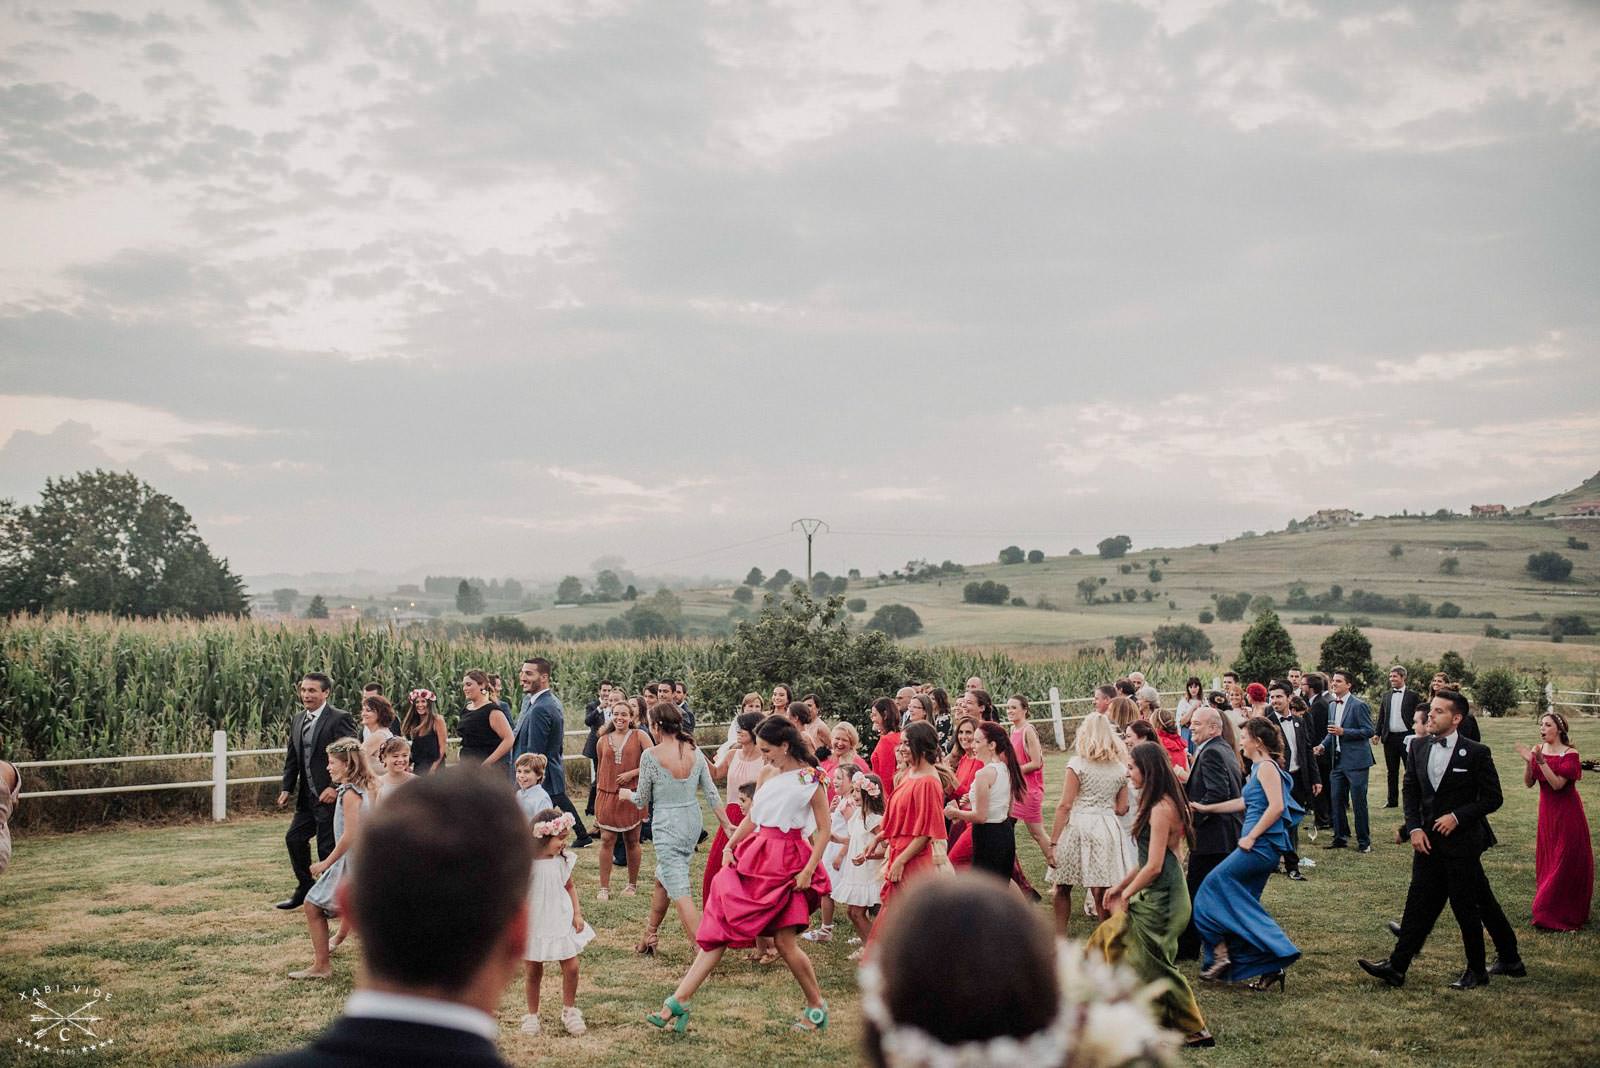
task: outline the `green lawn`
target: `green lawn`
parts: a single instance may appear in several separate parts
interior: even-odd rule
[[[328,986],[297,984],[284,976],[310,959],[303,921],[269,907],[289,886],[282,836],[288,817],[260,817],[213,825],[130,828],[20,839],[11,871],[0,879],[0,987],[8,998],[0,1015],[0,1064],[46,1064],[60,1059],[27,1051],[13,1040],[26,1033],[28,1008],[16,993],[49,983],[98,985],[113,994],[104,1014],[113,1046],[73,1063],[115,1065],[226,1063],[305,1040],[334,1016],[351,985],[355,954],[335,956],[336,980]],[[1265,901],[1307,955],[1291,972],[1286,996],[1202,986],[1199,997],[1220,1047],[1184,1058],[1195,1065],[1366,1064],[1394,1068],[1448,1065],[1568,1065],[1600,1062],[1592,1008],[1600,994],[1600,933],[1544,934],[1528,927],[1533,878],[1534,792],[1523,790],[1510,742],[1532,736],[1531,720],[1487,723],[1509,799],[1494,823],[1503,844],[1486,858],[1492,880],[1520,935],[1531,977],[1464,994],[1445,989],[1462,967],[1458,936],[1447,912],[1403,989],[1391,992],[1355,969],[1355,956],[1383,956],[1391,945],[1383,921],[1399,915],[1409,871],[1408,850],[1384,842],[1372,856],[1306,850],[1319,863],[1304,885],[1273,879]],[[791,1035],[786,1028],[801,1003],[787,972],[730,960],[696,1000],[691,1034],[681,1039],[660,1035],[640,1021],[668,993],[690,957],[685,937],[668,921],[659,957],[646,961],[630,953],[647,904],[642,896],[595,904],[595,851],[588,850],[578,871],[587,914],[600,936],[585,955],[579,999],[592,1031],[578,1040],[558,1033],[558,980],[545,982],[545,1036],[530,1040],[515,1032],[523,997],[520,981],[507,991],[501,1010],[503,1052],[514,1064],[555,1061],[572,1066],[635,1063],[668,1057],[673,1065],[853,1064],[859,1017],[847,946],[839,943],[812,951],[833,1009],[833,1030],[818,1038]],[[1578,723],[1575,742],[1584,752],[1600,752],[1600,720]],[[1044,865],[1026,835],[1019,835],[1029,869],[1037,877]],[[1375,807],[1375,827],[1392,829],[1393,814]],[[1052,801],[1064,760],[1050,759]]]

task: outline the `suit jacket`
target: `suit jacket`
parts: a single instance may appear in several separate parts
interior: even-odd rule
[[[598,730],[605,725],[606,710],[601,709],[599,702],[595,701],[590,703],[586,708],[584,718],[584,724],[589,730],[583,749],[582,755],[592,761],[597,760]]]
[[[1290,762],[1297,764],[1297,770],[1292,773],[1296,789],[1303,798],[1311,798],[1313,787],[1321,783],[1321,773],[1312,751],[1312,727],[1308,716],[1291,717],[1296,723],[1295,753],[1292,761],[1286,760],[1285,770]],[[1266,716],[1282,730],[1282,718],[1274,710],[1269,709]]]
[[[1401,703],[1401,714],[1405,729],[1399,733],[1402,737],[1414,734],[1414,713],[1422,697],[1413,690],[1404,689]],[[1384,691],[1376,716],[1379,740],[1387,741],[1392,731],[1390,721],[1391,717],[1390,708],[1393,691]]]
[[[313,728],[309,749],[310,755],[310,772],[308,785],[313,801],[324,790],[333,785],[327,768],[325,754],[326,747],[337,738],[358,736],[358,728],[354,718],[347,712],[329,704],[322,709]],[[302,708],[292,716],[282,781],[282,790],[296,797],[296,809],[303,808],[299,791],[304,773],[302,750],[304,721],[308,713]]]
[[[543,785],[552,796],[566,793],[563,759],[564,749],[564,710],[551,689],[545,689],[534,699],[525,698],[522,712],[515,726],[512,753],[512,762],[525,753],[543,753],[547,758],[546,776]]]
[[[1228,751],[1227,743],[1219,736],[1199,746],[1191,763],[1190,777],[1184,787],[1191,802],[1209,804],[1241,797],[1241,767]],[[1194,820],[1195,837],[1194,854],[1228,854],[1237,846],[1242,820],[1242,813],[1196,813]]]
[[[1463,717],[1458,727],[1458,734],[1476,742],[1481,742],[1481,735],[1478,723],[1474,715],[1468,711]]]
[[[1503,796],[1490,748],[1462,737],[1458,727],[1457,739],[1436,791],[1428,775],[1428,757],[1435,743],[1431,737],[1417,736],[1410,744],[1407,754],[1404,787],[1405,835],[1418,828],[1426,830],[1433,852],[1446,857],[1478,856],[1494,841],[1485,817],[1502,806]],[[1434,821],[1446,813],[1454,814],[1460,824],[1452,834],[1445,836],[1433,830]]]
[[[298,1050],[250,1062],[245,1068],[423,1068],[427,1066],[462,1066],[466,1068],[508,1068],[493,1044],[480,1035],[456,1029],[396,1020],[342,1016],[308,1046]]]
[[[1344,734],[1337,736],[1325,734],[1320,744],[1333,755],[1333,767],[1343,770],[1363,770],[1375,764],[1370,742],[1375,730],[1369,706],[1352,692],[1346,696],[1342,724]],[[1333,698],[1329,700],[1327,711],[1329,726],[1334,724]]]

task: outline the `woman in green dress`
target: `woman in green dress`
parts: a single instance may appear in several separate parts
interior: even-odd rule
[[[1165,981],[1167,987],[1159,999],[1164,1025],[1186,1035],[1186,1046],[1213,1046],[1216,1042],[1207,1029],[1190,984],[1175,965],[1178,939],[1190,920],[1191,903],[1177,850],[1193,837],[1189,806],[1163,746],[1155,742],[1141,742],[1130,753],[1130,783],[1138,790],[1139,804],[1132,831],[1138,845],[1139,865],[1105,893],[1104,908],[1112,915],[1093,932],[1087,945],[1113,963],[1122,961],[1148,982]]]

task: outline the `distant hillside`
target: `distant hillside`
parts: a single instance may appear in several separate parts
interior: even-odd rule
[[[1586,480],[1575,488],[1531,504],[1527,507],[1536,515],[1566,514],[1575,505],[1600,501],[1600,472]]]

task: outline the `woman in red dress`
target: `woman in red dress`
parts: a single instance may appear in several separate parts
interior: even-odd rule
[[[954,775],[940,764],[937,735],[931,723],[915,722],[906,726],[902,742],[908,753],[908,769],[899,787],[890,799],[883,823],[873,844],[862,856],[863,860],[887,853],[881,899],[883,911],[889,910],[892,897],[919,875],[934,869],[936,852],[943,852],[947,841],[943,810],[945,790],[954,786]]]
[[[1575,784],[1582,774],[1578,752],[1570,747],[1567,724],[1561,715],[1551,711],[1540,719],[1541,743],[1531,751],[1519,743],[1516,748],[1525,761],[1524,785],[1540,787],[1536,847],[1536,891],[1532,907],[1532,923],[1543,930],[1568,931],[1582,928],[1589,919],[1594,877],[1594,857],[1586,814]]]
[[[948,758],[954,765],[954,786],[945,793],[945,803],[960,802],[970,791],[976,774],[983,766],[983,762],[973,755],[972,751],[977,732],[977,719],[964,715],[958,721],[956,732],[956,749]],[[972,860],[972,843],[968,831],[970,824],[963,820],[949,821],[949,841],[948,854],[953,867],[969,867]]]
[[[899,710],[893,699],[882,697],[873,702],[870,712],[871,724],[880,737],[870,757],[871,770],[882,780],[886,803],[892,798],[896,768],[895,749],[901,739]]]

